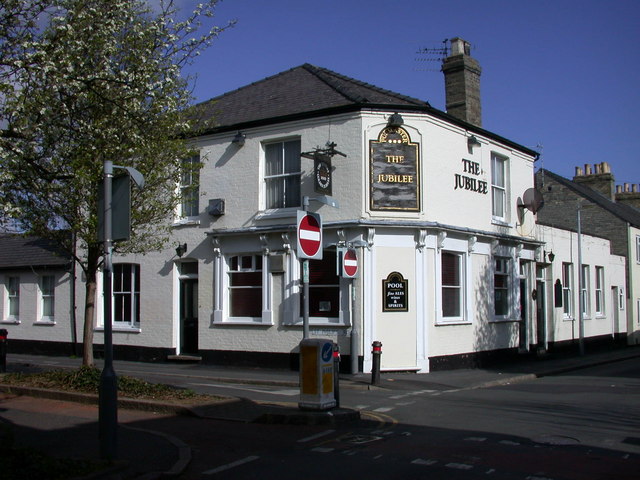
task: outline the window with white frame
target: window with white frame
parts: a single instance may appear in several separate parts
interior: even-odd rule
[[[196,155],[182,160],[181,171],[180,193],[181,195],[180,216],[184,218],[195,217],[199,215],[199,173],[201,164],[199,157]]]
[[[625,310],[625,300],[624,289],[621,287],[619,287],[618,292],[618,306],[619,310]]]
[[[464,256],[462,253],[442,250],[441,255],[441,315],[443,321],[459,321],[464,320],[464,300],[465,296],[464,281],[465,276],[464,267]]]
[[[582,271],[581,283],[582,291],[582,311],[584,316],[586,317],[590,316],[591,312],[591,287],[592,283],[591,278],[591,266],[582,264]]]
[[[113,265],[113,318],[114,326],[129,327],[138,327],[140,324],[140,266],[136,264],[121,263]]]
[[[19,321],[20,305],[20,280],[18,276],[10,276],[6,278],[7,301],[7,314],[6,316],[7,320]]]
[[[563,309],[563,313],[565,318],[572,318],[573,314],[572,303],[572,287],[573,283],[572,279],[573,269],[571,263],[562,263],[562,277]]]
[[[639,263],[640,263],[640,236],[636,236],[636,262]]]
[[[494,270],[494,279],[493,283],[494,291],[494,313],[496,317],[507,317],[509,313],[509,304],[510,297],[509,292],[511,284],[510,263],[511,265],[510,259],[506,257],[495,257]]]
[[[267,144],[264,146],[265,160],[264,180],[265,184],[265,209],[293,208],[301,206],[301,162],[300,158],[301,148],[301,143],[298,139]]]
[[[40,278],[40,298],[41,306],[40,304],[41,320],[44,321],[54,321],[55,301],[55,275],[42,275]]]
[[[263,309],[262,300],[263,279],[262,268],[262,255],[235,255],[228,258],[228,265],[229,313],[229,317],[240,317],[261,318]]]
[[[595,301],[596,315],[601,316],[605,315],[605,307],[604,284],[604,267],[600,266],[595,266]]]
[[[322,318],[322,319],[339,318],[340,314],[340,278],[338,275],[336,265],[336,249],[323,250],[323,260],[309,261],[309,314],[310,320]],[[301,301],[300,310],[300,315],[303,316],[303,305]]]
[[[492,153],[491,158],[491,164],[492,208],[492,215],[494,219],[504,221],[506,220],[507,196],[507,159],[495,153]]]

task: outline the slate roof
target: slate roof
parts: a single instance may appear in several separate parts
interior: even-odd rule
[[[34,267],[56,267],[63,268],[70,264],[70,259],[59,251],[51,242],[41,238],[24,236],[12,234],[0,234],[0,269],[18,269]]]
[[[224,94],[198,105],[204,109],[200,113],[206,118],[213,118],[215,123],[209,127],[228,127],[285,117],[296,116],[333,109],[358,107],[365,106],[409,107],[430,108],[429,103],[374,86],[307,63]]]
[[[467,129],[493,138],[531,155],[536,155],[536,152],[497,135],[465,122],[434,108],[427,102],[369,84],[340,74],[324,68],[307,63],[229,92],[199,104],[195,108],[196,116],[204,121],[197,134],[214,133],[237,130],[267,124],[358,110],[366,108],[403,112],[411,111],[424,112],[462,126]]]
[[[640,228],[640,210],[625,204],[615,202],[605,196],[599,192],[582,184],[574,182],[550,171],[545,169],[540,169],[538,173],[552,179],[573,191],[578,195],[596,204],[613,215],[637,228]]]

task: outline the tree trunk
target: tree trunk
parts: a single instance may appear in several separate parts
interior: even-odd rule
[[[87,275],[87,278],[85,286],[85,303],[84,320],[83,343],[83,366],[94,366],[93,343],[93,336],[95,312],[96,292],[96,275],[94,272],[91,277]]]

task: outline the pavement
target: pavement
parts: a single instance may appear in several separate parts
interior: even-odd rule
[[[299,409],[296,403],[263,402],[249,398],[228,397],[211,403],[175,404],[119,398],[118,417],[118,458],[104,470],[89,478],[147,480],[170,477],[178,478],[191,459],[191,448],[179,438],[165,432],[134,427],[148,420],[162,418],[163,425],[186,416],[227,421],[281,424],[337,424],[359,421],[360,412],[347,408],[336,408],[320,411]],[[0,423],[9,424],[17,444],[37,448],[55,457],[100,459],[97,396],[40,389],[29,389],[3,386],[0,373]],[[588,367],[640,357],[640,346],[630,346],[579,355],[532,357],[491,368],[439,371],[423,374],[403,372],[382,372],[378,384],[372,385],[372,374],[340,374],[340,389],[380,389],[392,391],[432,389],[451,390],[484,388],[526,381],[541,377],[561,374]],[[295,387],[299,386],[299,373],[294,371],[259,368],[238,368],[195,363],[181,364],[143,364],[134,362],[114,361],[115,371],[153,371],[155,375],[186,376],[233,384],[247,384]],[[55,368],[77,368],[82,361],[76,358],[7,354],[6,372],[32,372]],[[60,439],[72,438],[73,445]]]

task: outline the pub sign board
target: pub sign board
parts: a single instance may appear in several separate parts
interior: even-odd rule
[[[320,154],[314,154],[314,191],[320,194],[330,196],[332,195],[332,177],[331,156]]]
[[[383,282],[383,312],[408,312],[408,280],[404,279],[403,275],[398,272],[391,272]]]
[[[388,127],[383,129],[380,133],[377,140],[370,140],[370,210],[409,211],[420,211],[420,171],[419,144],[411,142],[408,132],[401,127]]]

